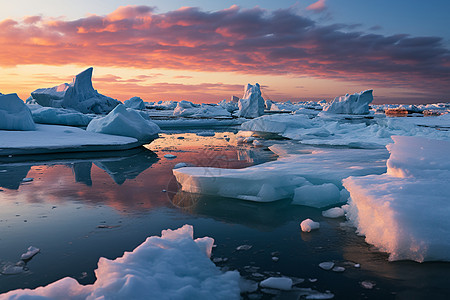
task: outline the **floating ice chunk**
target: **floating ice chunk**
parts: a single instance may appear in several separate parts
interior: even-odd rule
[[[345,271],[345,268],[340,266],[336,266],[332,268],[333,273],[334,272],[336,272],[340,273]]]
[[[246,118],[255,118],[260,116],[264,114],[265,102],[261,95],[260,86],[257,82],[255,85],[248,84],[245,89],[243,98],[239,100],[238,107],[239,107],[238,116]]]
[[[328,105],[323,108],[324,112],[340,114],[369,114],[369,105],[373,100],[373,96],[372,94],[373,90],[367,90],[362,92],[351,95],[347,94],[345,96],[337,97]]]
[[[229,117],[232,115],[227,110],[220,106],[207,104],[203,104],[199,105],[186,101],[180,101],[177,106],[174,110],[173,115],[176,116],[183,117],[204,118],[225,117]]]
[[[39,105],[27,105],[31,110],[33,119],[36,123],[47,124],[63,125],[74,126],[87,126],[92,119],[93,119],[93,115],[84,114],[74,110],[68,109],[49,107],[43,107]]]
[[[359,233],[365,235],[367,242],[390,254],[389,260],[413,260],[418,262],[439,260],[450,261],[450,240],[441,237],[450,236],[450,224],[449,220],[450,210],[448,203],[450,192],[450,164],[448,158],[450,151],[450,142],[434,140],[416,137],[393,136],[394,144],[387,147],[392,154],[387,163],[388,169],[387,174],[359,177],[350,177],[343,180],[344,185],[351,195],[349,211],[347,215],[349,219],[357,228]]]
[[[344,216],[345,214],[345,210],[339,207],[335,207],[333,208],[332,208],[322,212],[322,214],[324,217],[331,218],[339,218]]]
[[[252,293],[257,291],[258,287],[258,283],[254,281],[241,278],[241,279],[239,283],[241,293]]]
[[[240,251],[244,251],[249,250],[252,248],[252,245],[241,245],[237,247],[236,250]]]
[[[186,225],[178,229],[163,231],[161,237],[155,236],[150,237],[132,252],[125,252],[123,256],[113,260],[100,258],[95,274],[97,279],[95,283],[90,285],[80,285],[75,279],[67,277],[46,286],[35,289],[15,290],[2,295],[2,298],[9,299],[44,297],[52,299],[185,299],[186,297],[194,299],[240,299],[240,275],[237,271],[221,272],[208,257],[212,247],[213,239],[205,238],[193,240],[193,226]]]
[[[333,269],[334,265],[335,266],[334,262],[323,262],[319,264],[319,266],[320,268],[328,271],[329,270]]]
[[[138,110],[142,110],[145,109],[145,104],[143,100],[139,97],[133,97],[129,99],[124,101],[124,105],[129,108]]]
[[[156,124],[149,120],[144,119],[140,113],[132,109],[128,109],[123,105],[119,103],[107,116],[91,120],[86,130],[92,132],[102,133],[115,135],[132,137],[143,143],[147,143],[155,139],[160,130],[160,129]]]
[[[189,166],[188,165],[187,163],[181,162],[182,163],[177,163],[173,168],[173,169],[177,169],[185,167]]]
[[[30,182],[34,180],[34,178],[26,178],[22,179],[22,182]]]
[[[367,289],[373,289],[376,285],[377,284],[373,281],[367,280],[363,281],[359,284],[364,288]]]
[[[213,131],[204,131],[196,133],[196,135],[201,136],[207,137],[214,136],[215,136],[215,132]]]
[[[237,102],[229,101],[227,102],[225,99],[218,103],[218,105],[225,109],[229,112],[231,113],[237,110],[238,110],[238,106]]]
[[[314,221],[310,219],[305,219],[307,220],[303,220],[300,225],[303,232],[310,232],[313,230],[319,229],[320,227],[320,223]]]
[[[165,154],[164,157],[168,159],[173,159],[177,157],[176,155],[170,154]]]
[[[335,184],[329,183],[319,185],[307,185],[296,188],[292,204],[309,206],[319,208],[331,205],[340,202],[340,194],[339,190]]]
[[[36,129],[32,116],[30,109],[26,105],[16,94],[9,94],[5,95],[1,94],[0,97],[0,130],[30,131]]]
[[[22,254],[21,257],[22,260],[26,260],[30,259],[38,253],[40,252],[40,249],[33,246],[30,246],[27,250],[27,252]]]
[[[306,299],[311,300],[320,300],[333,299],[335,295],[330,292],[321,293],[316,291],[314,291],[314,292],[306,296]]]
[[[2,269],[0,273],[6,275],[12,275],[19,274],[23,272],[24,272],[24,267],[20,265],[10,263],[6,263],[2,268]]]
[[[269,288],[283,290],[291,290],[292,286],[292,279],[285,277],[270,277],[260,282],[260,286],[264,288]]]

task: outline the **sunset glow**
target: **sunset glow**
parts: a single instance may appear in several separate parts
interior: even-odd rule
[[[211,11],[196,7],[183,7],[161,13],[157,7],[138,5],[123,5],[103,15],[92,14],[87,7],[85,16],[76,18],[47,15],[30,15],[0,20],[0,93],[18,93],[24,101],[35,88],[49,87],[70,81],[73,76],[90,66],[95,68],[94,87],[105,94],[123,101],[133,96],[140,96],[146,101],[171,100],[187,100],[195,102],[217,102],[232,95],[241,96],[244,84],[259,82],[267,98],[274,100],[330,100],[336,96],[369,88],[375,89],[375,102],[407,102],[411,103],[444,101],[449,92],[450,68],[450,50],[446,47],[444,38],[434,36],[418,37],[402,33],[389,35],[358,30],[349,24],[323,22],[315,15],[330,13],[325,1],[310,2],[303,10],[293,6],[272,11],[259,7],[245,8],[235,5]]]

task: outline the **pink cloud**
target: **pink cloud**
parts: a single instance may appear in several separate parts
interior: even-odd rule
[[[325,0],[318,0],[318,1],[310,5],[305,9],[310,10],[318,12],[324,11],[326,8]]]

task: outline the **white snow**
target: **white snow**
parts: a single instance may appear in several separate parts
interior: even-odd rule
[[[260,116],[264,114],[265,102],[261,95],[260,86],[257,82],[255,85],[247,84],[244,90],[244,94],[242,99],[240,99],[238,104],[239,110],[237,114],[239,117],[250,118],[255,118]]]
[[[142,110],[146,108],[144,101],[139,97],[133,97],[129,99],[124,101],[124,104],[126,107],[138,110]]]
[[[185,225],[177,230],[163,230],[161,236],[152,236],[131,252],[125,252],[123,256],[113,260],[101,257],[98,263],[98,268],[95,273],[97,279],[95,283],[90,285],[80,285],[75,279],[67,277],[46,286],[33,289],[21,289],[8,292],[2,296],[7,299],[27,299],[34,297],[41,299],[240,299],[240,293],[239,282],[241,277],[237,271],[221,272],[209,258],[211,253],[214,240],[208,237],[193,239],[193,226]]]
[[[314,221],[308,218],[308,219],[303,220],[300,225],[302,231],[305,232],[311,232],[312,230],[316,230],[320,228],[320,223]]]
[[[353,94],[352,95],[346,94],[345,96],[337,97],[328,105],[323,108],[323,111],[328,113],[343,114],[369,114],[369,105],[373,100],[373,96],[372,94],[373,90],[367,90],[362,92]]]
[[[260,286],[264,288],[269,288],[283,290],[291,290],[293,282],[291,278],[283,277],[270,277],[260,282]]]
[[[4,130],[25,131],[35,130],[35,124],[32,117],[30,109],[26,106],[24,102],[15,94],[8,94],[6,95],[0,94],[0,130]]]
[[[30,154],[43,153],[71,152],[90,151],[121,150],[134,148],[142,144],[134,138],[109,135],[91,132],[88,132],[80,128],[54,125],[46,125],[36,124],[36,131],[6,131],[0,130],[0,155]]]
[[[158,126],[150,120],[146,120],[140,113],[135,110],[127,108],[123,105],[119,103],[108,115],[92,120],[87,127],[87,131],[107,134],[131,137],[136,138],[139,142],[147,143],[155,139],[160,130]]]
[[[69,126],[87,126],[94,117],[94,115],[84,114],[77,111],[76,110],[59,108],[49,107],[44,107],[36,104],[34,105],[26,105],[30,108],[34,122],[42,124],[66,125]]]
[[[101,114],[108,113],[121,102],[98,93],[92,86],[92,76],[93,68],[91,67],[75,76],[70,84],[65,83],[51,88],[42,89],[38,89],[31,93],[32,97],[39,105],[61,108],[70,108],[85,113],[92,113]]]
[[[418,262],[439,260],[450,261],[450,240],[442,237],[450,237],[450,222],[448,217],[450,213],[449,199],[450,191],[450,142],[415,137],[393,136],[394,143],[387,147],[391,155],[387,163],[387,173],[380,175],[372,175],[361,177],[349,177],[343,181],[351,196],[350,206],[347,215],[349,219],[356,226],[359,233],[365,235],[367,242],[390,254],[389,260],[413,260]]]

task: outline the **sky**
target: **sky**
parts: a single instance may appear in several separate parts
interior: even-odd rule
[[[159,1],[80,0],[76,1],[50,0],[0,0],[0,93],[17,93],[24,100],[37,88],[50,87],[71,81],[72,77],[90,66],[94,66],[93,85],[99,92],[123,101],[137,95],[146,101],[184,100],[216,103],[233,95],[242,96],[245,84],[258,82],[262,87],[263,97],[278,101],[331,100],[335,97],[374,88],[374,103],[408,103],[412,104],[450,101],[450,0],[423,1],[419,0],[306,0],[297,1],[281,0],[210,1],[200,0],[187,1],[171,0]]]

